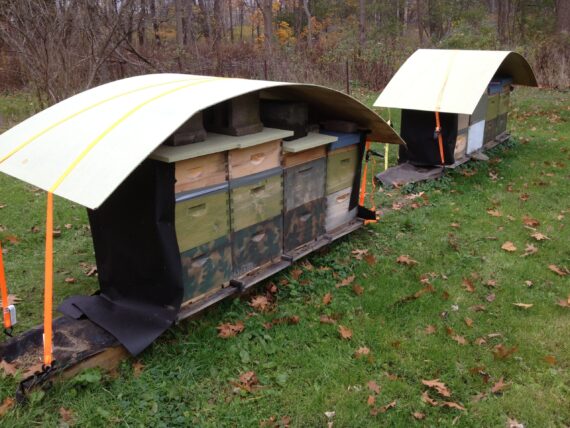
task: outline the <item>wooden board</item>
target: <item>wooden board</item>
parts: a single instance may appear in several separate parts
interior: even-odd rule
[[[500,115],[505,114],[509,112],[510,104],[510,92],[502,92],[499,96],[499,102],[498,115]]]
[[[211,242],[204,244],[181,253],[181,259],[183,275],[184,293],[183,301],[196,300],[201,296],[210,294],[214,291],[228,284],[231,278],[232,268],[232,263],[230,237],[228,235]]]
[[[209,242],[226,235],[229,233],[229,203],[228,192],[225,190],[216,192],[181,202],[176,203],[175,210],[175,225],[178,243],[181,252],[183,252]]]
[[[326,213],[325,228],[327,232],[331,231],[355,218],[356,214],[356,209],[354,209],[349,211],[349,207],[352,190],[352,187],[346,188],[331,194],[326,197]]]
[[[269,219],[281,214],[283,209],[283,178],[281,173],[269,177],[231,189],[230,194],[231,218],[231,231],[238,231]]]
[[[232,259],[234,275],[239,277],[281,256],[282,252],[283,238],[282,233],[283,217],[280,215],[272,219],[251,226],[236,232],[232,233]]]
[[[227,180],[227,164],[225,152],[221,152],[196,158],[188,159],[181,161],[175,163],[175,175],[176,179],[175,188],[175,193],[185,192],[196,189],[210,186],[221,183]]]
[[[316,160],[298,165],[284,170],[284,197],[285,211],[289,211],[304,204],[320,198],[324,197],[325,193],[326,169],[326,158],[321,158]]]
[[[358,148],[355,144],[341,149],[329,152],[327,159],[327,168],[326,191],[327,195],[337,192],[350,186],[353,184],[358,160]]]
[[[283,231],[284,251],[292,251],[298,247],[314,240],[325,233],[326,198],[322,197],[302,205],[284,214],[284,227]]]
[[[229,175],[230,179],[235,179],[277,167],[281,165],[281,140],[278,140],[247,148],[232,150],[229,153]]]
[[[321,146],[311,149],[307,150],[296,153],[283,153],[283,166],[286,168],[293,167],[297,165],[309,162],[326,156],[326,146]]]
[[[285,138],[294,135],[292,131],[269,128],[264,128],[262,132],[243,136],[232,136],[213,133],[208,133],[207,139],[202,142],[175,147],[162,145],[152,152],[148,158],[169,163],[176,162],[187,159],[194,158],[224,151],[250,147]]]
[[[317,147],[326,145],[337,141],[338,137],[329,135],[311,132],[306,136],[295,140],[289,141],[285,141],[283,144],[283,152],[297,153],[301,152]]]
[[[487,108],[485,119],[488,121],[495,119],[498,113],[499,109],[499,94],[497,93],[498,94],[488,95]]]

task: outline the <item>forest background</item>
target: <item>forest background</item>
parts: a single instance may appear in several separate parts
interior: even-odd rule
[[[347,91],[356,88],[377,91],[383,87],[407,57],[418,48],[504,49],[518,51],[529,60],[542,86],[563,89],[570,87],[570,0],[193,0],[0,0],[0,93],[24,90],[35,98],[34,109],[41,109],[86,89],[113,80],[145,73],[171,72],[318,83]]]

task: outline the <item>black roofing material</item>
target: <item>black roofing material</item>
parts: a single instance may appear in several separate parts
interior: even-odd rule
[[[436,126],[435,113],[433,112],[414,110],[402,110],[401,119],[401,137],[406,143],[407,147],[400,145],[399,152],[399,163],[408,162],[415,165],[424,166],[441,165],[441,160],[439,150],[438,138],[434,133]],[[452,165],[455,161],[454,156],[454,152],[457,135],[457,127],[458,115],[451,113],[440,113],[440,120],[442,137],[444,149],[445,165]]]
[[[98,209],[88,211],[94,245],[100,285],[100,294],[93,296],[74,296],[65,300],[58,309],[66,315],[77,318],[83,315],[109,332],[120,341],[131,354],[137,355],[172,325],[176,318],[183,299],[183,291],[181,263],[174,223],[174,165],[146,159]]]

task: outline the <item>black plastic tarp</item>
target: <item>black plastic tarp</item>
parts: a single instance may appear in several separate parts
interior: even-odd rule
[[[112,334],[133,355],[137,355],[174,323],[182,302],[183,290],[181,264],[174,223],[175,214],[174,183],[174,165],[146,159],[98,209],[88,211],[94,246],[101,292],[93,296],[74,296],[66,299],[58,309],[65,314],[75,318],[86,317]]]
[[[406,146],[400,146],[399,153],[399,163],[408,162],[415,165],[427,166],[436,165],[441,165],[441,160],[438,139],[434,134],[436,126],[435,112],[412,110],[402,110],[401,119],[401,137],[406,142]],[[440,119],[441,131],[444,149],[445,164],[450,165],[455,162],[454,153],[457,136],[458,115],[450,113],[440,113]]]

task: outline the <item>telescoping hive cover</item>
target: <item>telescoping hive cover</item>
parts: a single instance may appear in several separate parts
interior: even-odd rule
[[[375,107],[384,107],[472,115],[489,83],[495,75],[512,77],[514,85],[537,86],[537,82],[529,63],[518,53],[506,51],[447,50],[429,49],[420,49],[407,59],[382,92],[374,104]]]
[[[402,144],[400,137],[376,113],[349,96],[321,86],[175,74],[157,74],[130,78],[103,85],[74,96],[35,115],[0,136],[0,171],[89,208],[89,215],[99,270],[100,294],[95,296],[77,296],[67,299],[59,308],[74,319],[84,316],[111,333],[133,354],[140,352],[173,323],[180,308],[182,297],[182,280],[178,247],[173,226],[174,210],[174,170],[171,164],[147,160],[148,156],[177,129],[196,113],[216,104],[251,92],[262,91],[275,98],[289,98],[302,101],[327,118],[349,120],[370,131],[369,139],[387,143]],[[128,217],[134,206],[138,212],[137,218]],[[113,271],[118,259],[122,270]],[[123,233],[129,227],[136,229],[133,233]]]
[[[334,90],[314,85],[176,74],[155,74],[128,78],[103,85],[71,97],[31,117],[0,136],[0,171],[92,209],[99,207],[107,198],[146,157],[180,126],[197,112],[213,105],[246,93],[280,87],[287,94],[327,112],[330,117],[338,116],[355,122],[371,131],[369,136],[372,140],[402,145],[401,139],[377,114],[353,98]]]

